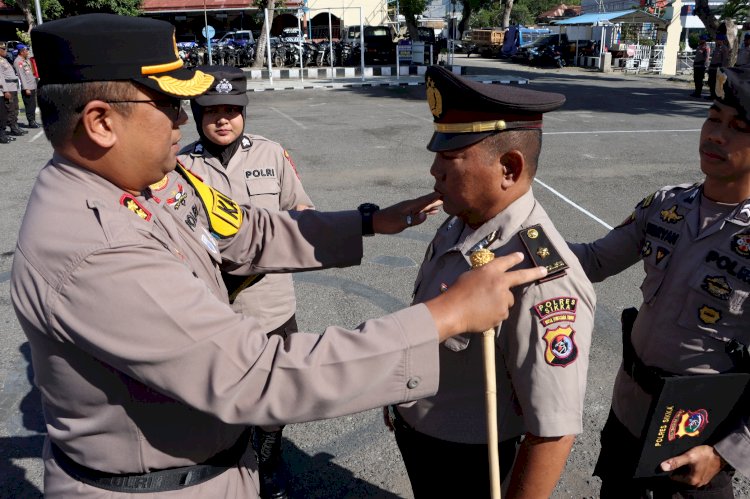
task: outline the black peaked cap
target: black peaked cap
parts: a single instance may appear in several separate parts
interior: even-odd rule
[[[435,131],[427,147],[432,152],[444,151],[462,148],[478,142],[488,136],[501,131],[515,129],[540,129],[542,125],[542,117],[543,113],[555,110],[564,104],[566,98],[561,94],[530,90],[513,85],[500,85],[482,84],[454,74],[441,66],[430,66],[425,73],[427,100],[434,119]]]
[[[133,81],[164,94],[180,98],[191,98],[201,94],[211,85],[213,78],[201,72],[184,69],[176,47],[174,26],[166,22],[152,19],[105,14],[87,14],[48,22],[36,27],[30,32],[40,77],[40,85],[103,81]]]
[[[716,96],[717,101],[721,103],[737,109],[739,116],[746,121],[750,121],[750,68],[735,67],[731,68],[721,68],[717,76],[715,88]]]

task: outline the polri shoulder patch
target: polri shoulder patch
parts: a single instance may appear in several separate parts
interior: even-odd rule
[[[242,211],[239,205],[229,197],[204,183],[196,176],[179,164],[176,169],[195,190],[205,209],[208,216],[209,226],[211,232],[222,238],[234,236],[242,225],[243,217]]]
[[[534,266],[543,266],[547,269],[548,275],[538,282],[545,282],[565,275],[565,271],[568,267],[567,263],[563,260],[558,251],[539,224],[520,230],[518,234]]]

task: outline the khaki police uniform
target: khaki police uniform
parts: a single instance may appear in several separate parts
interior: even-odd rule
[[[22,99],[24,103],[26,117],[28,126],[36,124],[36,96],[37,82],[30,59],[18,55],[14,61],[14,67],[19,80]],[[26,91],[30,91],[28,96]]]
[[[561,437],[580,433],[596,298],[591,283],[529,188],[524,192],[520,189],[530,178],[521,178],[509,204],[474,230],[463,217],[453,216],[440,227],[426,252],[415,283],[414,304],[430,300],[452,286],[462,273],[471,270],[471,253],[482,246],[499,256],[520,252],[527,254],[520,267],[548,266],[549,276],[543,281],[512,289],[515,303],[508,318],[495,330],[495,347],[500,470],[503,475],[512,470],[518,439],[527,433],[540,437]],[[467,334],[448,339],[440,347],[440,385],[436,395],[395,407],[393,427],[416,497],[489,497],[489,482],[483,349],[481,339]],[[561,107],[565,96],[503,86],[483,85],[454,75],[435,65],[426,71],[427,101],[433,115],[435,130],[427,148],[439,154],[459,153],[487,138],[503,130],[522,129],[531,137],[542,127],[542,113]],[[431,171],[447,199],[454,201],[448,180],[442,180],[444,158],[437,157]],[[448,458],[455,479],[448,483],[435,475],[435,468]],[[459,174],[471,180],[472,170],[494,167],[477,163],[462,166]],[[475,185],[466,199],[484,198],[490,193]],[[445,178],[460,180],[453,166],[445,166]],[[482,209],[464,200],[466,213]]]
[[[365,323],[355,332],[331,326],[324,335],[299,333],[282,342],[279,337],[268,338],[256,320],[232,312],[219,269],[220,264],[247,273],[358,264],[361,258],[361,216],[355,211],[323,215],[311,209],[294,215],[257,210],[242,213],[246,218],[235,236],[218,239],[207,229],[212,203],[199,199],[189,180],[174,171],[142,196],[132,196],[94,174],[56,156],[38,175],[20,232],[12,271],[11,294],[18,317],[30,343],[36,382],[42,394],[48,433],[44,452],[46,497],[121,497],[100,488],[82,484],[64,473],[50,454],[50,441],[82,466],[117,474],[140,473],[201,463],[235,443],[247,425],[292,422],[328,418],[432,394],[437,388],[436,329],[427,308],[420,305]],[[258,497],[255,455],[249,451],[237,466],[204,483],[165,494],[170,497]],[[239,215],[220,196],[216,198],[217,215],[234,223]],[[212,221],[212,229],[223,230],[219,220]]]
[[[18,77],[12,65],[4,57],[0,57],[0,90],[3,94],[7,92],[11,94],[10,99],[5,99],[3,96],[3,101],[7,115],[6,122],[1,125],[7,126],[17,130],[17,121],[19,109],[18,106]]]
[[[277,143],[258,135],[244,134],[237,150],[225,168],[221,161],[209,153],[200,141],[188,145],[179,153],[178,160],[208,183],[220,191],[226,193],[241,206],[249,205],[270,210],[292,210],[299,204],[312,206],[312,202],[304,190],[288,152]],[[296,302],[292,277],[287,274],[270,274],[238,294],[232,306],[235,311],[254,317],[266,331],[271,331],[282,325],[295,314]]]
[[[255,319],[232,311],[221,271],[245,275],[358,264],[362,255],[362,217],[357,211],[323,214],[313,211],[273,213],[259,208],[246,210],[181,167],[136,195],[57,154],[37,175],[18,237],[11,275],[11,298],[20,324],[29,341],[36,384],[41,393],[47,432],[44,451],[45,497],[128,497],[137,492],[139,497],[210,498],[258,498],[257,461],[248,447],[247,426],[324,419],[432,394],[437,390],[437,329],[427,306],[419,305],[362,324],[355,331],[331,326],[323,335],[300,332],[284,340],[277,336],[268,337]],[[181,121],[179,112],[170,116],[179,100],[200,95],[214,83],[213,75],[183,69],[174,40],[174,27],[165,21],[107,14],[88,14],[45,23],[32,30],[42,86],[125,80],[146,87],[168,102],[163,112],[177,124]],[[106,158],[101,168],[112,169],[111,160]]]
[[[500,441],[529,433],[539,436],[558,436],[581,433],[582,416],[595,304],[593,287],[530,190],[498,215],[474,231],[453,216],[439,229],[428,250],[416,280],[414,303],[424,302],[438,295],[471,267],[469,249],[493,231],[499,231],[499,238],[488,248],[497,256],[526,251],[517,232],[538,224],[570,266],[561,277],[514,289],[515,304],[508,318],[496,330],[497,359],[498,425]],[[485,407],[481,340],[466,335],[447,340],[440,348],[440,389],[436,395],[397,407],[398,412],[409,425],[420,432],[443,440],[475,444],[486,444]],[[527,257],[523,264],[530,268],[534,263]]]
[[[726,344],[735,339],[746,345],[750,344],[750,335],[747,297],[750,293],[750,200],[745,201],[705,229],[699,231],[702,192],[700,184],[666,187],[642,200],[628,219],[602,239],[589,244],[572,244],[571,248],[580,260],[588,275],[595,283],[616,274],[642,259],[646,276],[641,287],[643,301],[632,331],[632,342],[635,353],[644,364],[678,375],[709,374],[729,371],[735,367],[725,349]],[[635,436],[639,436],[645,423],[651,397],[621,368],[618,373],[613,392],[612,409],[619,421]],[[750,430],[745,420],[714,446],[726,461],[746,476],[750,476]]]

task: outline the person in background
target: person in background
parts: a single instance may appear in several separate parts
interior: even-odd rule
[[[741,67],[745,66],[750,65],[750,31],[744,33],[743,40],[743,44],[739,47],[735,67]]]
[[[240,205],[257,207],[275,211],[312,209],[313,204],[303,187],[289,153],[282,146],[259,135],[245,133],[248,101],[246,76],[241,69],[227,66],[201,66],[196,68],[214,77],[215,84],[204,94],[191,101],[193,116],[200,139],[182,149],[178,155],[178,161],[209,184],[227,194]],[[269,335],[278,335],[284,338],[298,330],[296,319],[296,298],[291,274],[263,274],[240,278],[224,273],[223,277],[229,291],[232,308],[237,312],[256,319]],[[282,499],[286,497],[282,465],[282,426],[265,426],[254,429],[254,444],[258,454],[261,485],[261,496],[265,499]]]
[[[18,128],[18,115],[19,111],[18,100],[18,77],[15,71],[12,62],[7,61],[7,47],[5,43],[0,49],[0,91],[3,95],[3,104],[5,108],[6,119],[0,125],[5,131],[5,127],[9,127],[11,136],[24,136],[27,132]]]
[[[26,45],[20,44],[17,46],[18,54],[14,62],[14,67],[19,79],[21,95],[24,105],[28,128],[39,128],[39,124],[36,121],[36,111],[37,105],[36,101],[37,81],[34,73],[34,69],[30,59],[30,53],[29,49]]]
[[[707,68],[710,58],[711,50],[707,43],[709,39],[708,35],[700,35],[699,44],[694,53],[693,67],[694,91],[691,95],[693,97],[700,98],[702,95],[702,91]]]
[[[729,49],[726,35],[720,33],[716,35],[716,40],[714,49],[711,54],[710,63],[708,70],[708,84],[710,95],[703,98],[710,100],[716,100],[716,76],[719,69],[729,67],[730,59],[730,51]]]

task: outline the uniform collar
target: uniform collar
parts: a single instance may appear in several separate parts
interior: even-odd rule
[[[490,220],[481,226],[472,233],[464,240],[457,243],[459,251],[464,255],[468,255],[472,248],[493,232],[497,232],[494,241],[489,247],[491,249],[504,245],[509,239],[515,235],[522,224],[529,216],[535,205],[535,201],[532,189],[530,187],[529,190]]]

